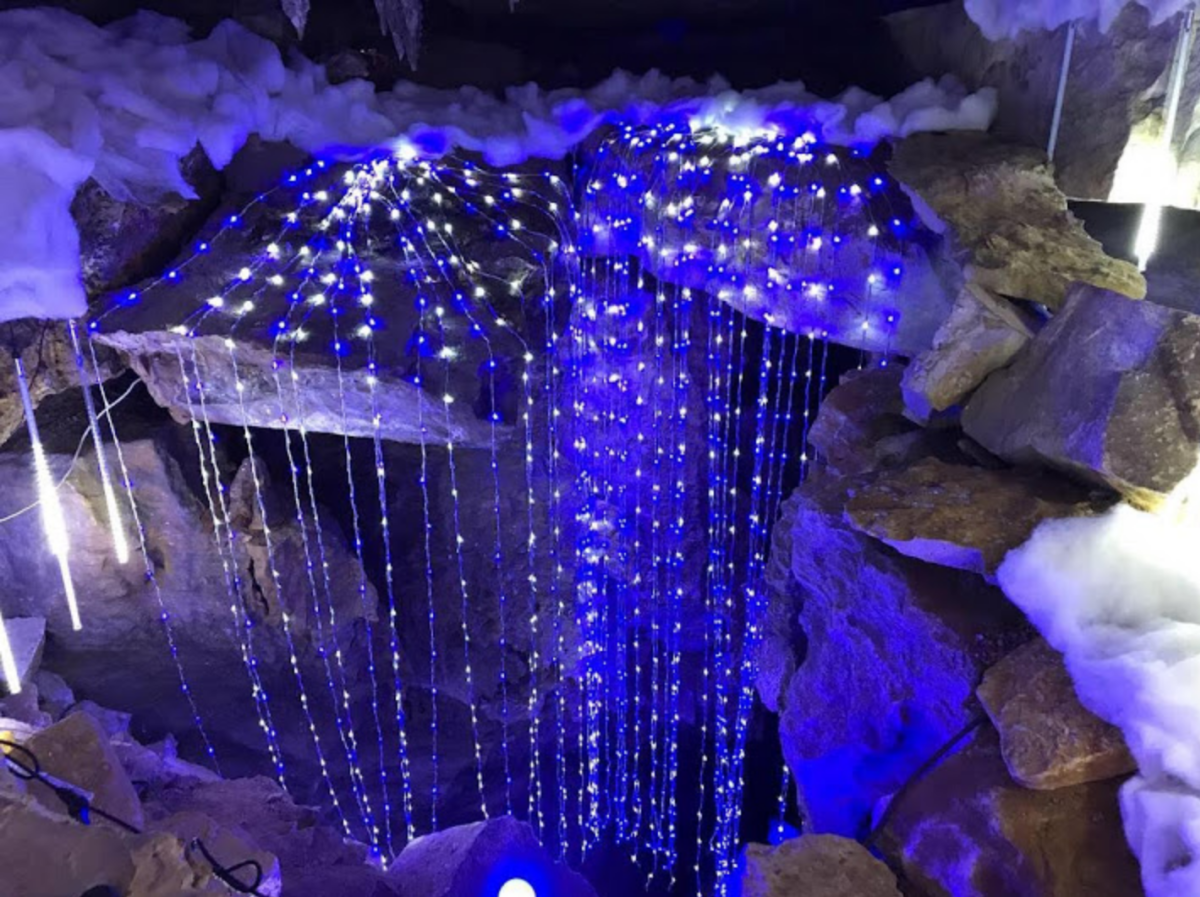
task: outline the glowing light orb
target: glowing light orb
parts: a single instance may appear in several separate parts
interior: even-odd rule
[[[498,897],[537,897],[535,889],[525,879],[513,878],[505,882],[499,890]]]

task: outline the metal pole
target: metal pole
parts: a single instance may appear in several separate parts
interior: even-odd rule
[[[1054,159],[1060,128],[1066,88],[1073,51],[1077,23],[1073,20],[1068,23],[1064,50],[1052,120],[1047,152],[1050,160]]]

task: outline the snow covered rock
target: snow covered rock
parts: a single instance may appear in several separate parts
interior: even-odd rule
[[[1035,332],[1032,320],[1013,304],[976,284],[966,284],[959,293],[949,315],[934,335],[932,346],[912,360],[904,370],[902,386],[907,414],[924,424],[937,414],[956,408],[992,372],[1005,366]]]
[[[993,581],[996,569],[1009,551],[1025,542],[1041,520],[1098,513],[1112,504],[1112,497],[1093,494],[1064,478],[1036,471],[984,469],[927,458],[903,469],[882,471],[854,490],[846,505],[846,518],[852,526],[906,555],[935,564],[973,572]]]
[[[1014,780],[1028,788],[1048,790],[1124,776],[1136,768],[1119,729],[1098,718],[1081,705],[1061,655],[1039,637],[1013,652],[987,671],[976,693],[998,732],[1004,761]]]
[[[1104,31],[1095,17],[1081,21],[1077,29],[1054,165],[1056,182],[1069,197],[1139,203],[1146,201],[1155,160],[1151,154],[1160,139],[1167,77],[1179,28],[1178,20],[1152,16],[1142,4],[1112,2],[1107,8],[1117,12]],[[1061,17],[1049,30],[1035,29],[990,41],[964,11],[962,2],[950,2],[894,14],[887,19],[896,47],[915,70],[924,74],[953,73],[974,90],[987,85],[998,90],[999,102],[994,132],[1001,138],[1036,147],[1047,145],[1065,42],[1064,20],[1081,14],[1088,3],[1037,2],[1040,11]],[[1184,86],[1184,109],[1175,147],[1183,161],[1170,196],[1173,204],[1195,209],[1200,162],[1188,105],[1200,86],[1200,67],[1194,55]],[[990,2],[1000,12],[1016,11],[1022,4]]]
[[[789,595],[772,594],[772,601],[796,600],[788,612],[797,615],[808,650],[779,697],[781,739],[785,758],[795,777],[803,816],[816,832],[856,836],[877,800],[895,789],[969,718],[974,691],[985,668],[1026,636],[1019,614],[998,591],[976,576],[907,558],[854,529],[844,518],[844,506],[855,481],[814,476],[787,501],[779,525],[793,531],[790,573],[796,584]]]
[[[745,865],[741,883],[741,893],[746,897],[794,897],[801,894],[807,897],[899,897],[894,874],[856,841],[832,835],[806,835],[787,840],[774,847],[752,843],[745,850]]]
[[[978,897],[1010,897],[1015,894],[1036,894],[1040,897],[1139,897],[1138,865],[1126,843],[1121,829],[1116,780],[1078,785],[1049,792],[1028,790],[1012,781],[1002,759],[996,733],[985,726],[966,747],[948,757],[909,788],[893,797],[893,813],[878,842],[885,855],[901,868],[912,892],[920,897],[953,897],[968,894]]]
[[[1194,469],[1200,444],[1197,416],[1200,412],[1200,317],[1147,302],[1134,302],[1114,293],[1081,285],[1072,290],[1065,307],[1007,368],[990,376],[974,395],[962,415],[965,432],[995,454],[1017,463],[1041,462],[1108,486],[1137,502],[1155,506]]]
[[[542,881],[544,892],[563,897],[595,897],[595,892],[587,880],[564,864],[555,862],[543,848],[529,825],[510,816],[501,817],[451,828],[420,837],[405,847],[388,872],[388,880],[403,894],[418,894],[424,897],[469,897],[496,892],[507,879],[517,877]]]
[[[1004,296],[1038,302],[1056,310],[1063,304],[1069,285],[1077,280],[1139,299],[1145,297],[1146,282],[1133,264],[1108,257],[1068,211],[1065,197],[1055,186],[1044,152],[975,134],[921,134],[898,142],[888,169],[914,200],[914,207],[928,228],[945,236],[944,252],[962,266],[964,279]]]
[[[43,770],[50,775],[90,793],[94,805],[137,829],[143,828],[142,808],[135,791],[113,750],[107,734],[95,718],[85,713],[72,713],[62,720],[35,734],[24,745],[35,754]],[[48,808],[62,810],[62,800],[42,782],[30,782],[29,792]],[[97,816],[92,820],[95,824],[108,826],[113,824]]]

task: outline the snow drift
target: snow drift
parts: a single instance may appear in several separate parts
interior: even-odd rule
[[[0,185],[5,197],[0,209],[0,321],[21,317],[70,317],[84,313],[87,304],[79,274],[78,235],[68,207],[77,188],[90,176],[117,199],[150,202],[168,192],[192,196],[178,169],[179,160],[199,143],[217,168],[224,167],[251,134],[292,143],[310,152],[349,159],[367,149],[405,145],[415,154],[436,155],[458,147],[478,151],[500,166],[532,157],[560,158],[602,123],[676,121],[749,130],[771,128],[784,135],[813,129],[832,142],[872,144],[886,137],[933,129],[986,129],[995,111],[995,96],[989,90],[970,95],[952,82],[921,82],[888,102],[854,88],[835,101],[820,100],[795,82],[739,93],[718,78],[704,84],[653,73],[638,78],[620,72],[589,91],[544,91],[533,84],[511,89],[501,99],[475,89],[435,90],[403,82],[379,94],[364,80],[330,85],[323,68],[298,56],[285,63],[275,45],[227,21],[202,40],[192,40],[184,23],[147,12],[103,28],[57,9],[21,9],[0,13]]]
[[[1122,812],[1129,841],[1140,862],[1148,897],[1192,897],[1200,893],[1200,551],[1200,528],[1176,523],[1169,515],[1145,513],[1123,504],[1102,517],[1052,521],[1042,524],[1026,544],[1009,555],[997,574],[1003,589],[1065,658],[1082,702],[1101,717],[1122,728],[1140,772],[1122,787]]]

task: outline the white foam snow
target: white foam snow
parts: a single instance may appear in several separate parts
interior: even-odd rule
[[[931,129],[986,129],[996,109],[994,92],[969,95],[953,82],[921,82],[888,102],[854,89],[836,101],[822,101],[794,82],[738,94],[719,78],[703,84],[653,73],[638,78],[619,72],[590,91],[544,91],[533,84],[511,89],[501,99],[475,89],[435,90],[403,82],[379,94],[364,80],[330,86],[323,68],[297,56],[285,64],[276,46],[231,22],[220,23],[206,39],[192,41],[184,23],[147,12],[103,28],[61,10],[38,8],[0,12],[0,212],[0,322],[21,316],[70,317],[85,312],[86,299],[79,275],[78,236],[68,208],[75,191],[90,175],[116,199],[149,202],[168,192],[193,196],[178,170],[178,161],[199,143],[217,168],[225,167],[250,134],[291,143],[312,152],[347,158],[366,148],[409,146],[417,154],[436,155],[456,147],[479,151],[495,164],[507,165],[532,157],[560,158],[603,122],[648,123],[666,118],[742,128],[773,127],[784,134],[816,130],[832,142],[873,144],[884,137]]]
[[[1169,515],[1149,514],[1121,504],[1103,517],[1052,521],[1042,524],[1024,546],[1010,553],[997,574],[1002,588],[1064,657],[1083,703],[1103,718],[1122,728],[1140,772],[1122,787],[1121,804],[1128,840],[1140,861],[1147,897],[1194,897],[1200,893],[1200,550],[1200,528],[1176,523]]]
[[[1101,31],[1107,31],[1122,9],[1131,2],[1135,2],[1149,10],[1154,24],[1160,23],[1189,7],[1195,0],[965,0],[966,11],[989,40],[1015,37],[1023,30],[1053,30],[1072,20],[1096,21]]]

